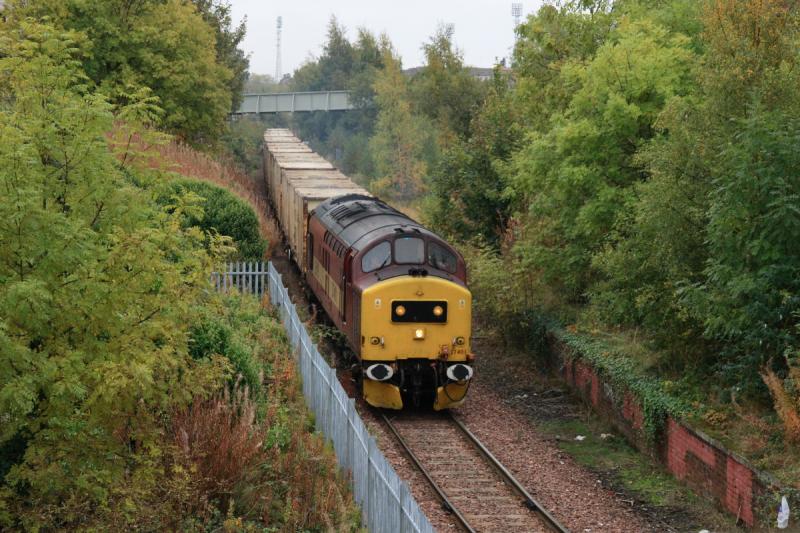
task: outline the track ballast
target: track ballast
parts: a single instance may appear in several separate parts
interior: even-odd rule
[[[384,421],[412,461],[431,485],[446,509],[450,511],[466,532],[569,532],[534,500],[506,469],[465,426],[448,412],[400,412],[382,415]]]

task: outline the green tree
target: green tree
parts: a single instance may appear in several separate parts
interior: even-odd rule
[[[633,160],[647,172],[647,179],[634,187],[635,199],[620,217],[612,234],[612,239],[593,259],[593,265],[601,273],[598,281],[591,289],[592,302],[597,314],[602,315],[609,325],[643,326],[651,332],[660,347],[668,350],[673,366],[687,365],[697,368],[703,361],[703,353],[714,353],[713,347],[703,340],[703,327],[687,313],[680,294],[686,283],[700,282],[708,253],[706,239],[708,196],[711,186],[709,164],[714,152],[707,139],[709,128],[706,117],[698,111],[703,107],[702,99],[695,95],[671,98],[655,123],[656,136],[639,150]]]
[[[590,60],[606,40],[616,21],[610,0],[568,0],[557,4],[546,4],[517,28],[518,39],[514,47],[513,66],[517,81],[516,97],[522,111],[533,129],[546,130],[550,127],[549,120],[552,114],[565,111],[574,88],[564,83],[560,76],[562,67],[573,62],[579,63]]]
[[[702,61],[694,71],[695,87],[690,96],[673,98],[657,119],[658,135],[639,151],[635,160],[649,172],[647,181],[638,186],[629,216],[618,225],[614,244],[595,257],[595,264],[606,276],[593,290],[593,301],[613,322],[647,326],[681,365],[718,372],[720,385],[743,387],[749,392],[764,391],[758,376],[759,367],[771,358],[779,368],[783,363],[783,355],[796,347],[794,283],[796,255],[784,239],[796,234],[797,185],[793,179],[796,162],[789,152],[797,126],[793,118],[798,112],[797,76],[794,72],[798,30],[798,14],[781,2],[709,2],[701,19],[705,29],[696,50],[703,51]]]
[[[480,236],[491,245],[497,246],[511,216],[511,202],[506,190],[509,185],[507,178],[506,165],[521,144],[523,131],[511,94],[509,77],[497,67],[494,74],[494,80],[480,110],[472,119],[470,126],[471,136],[467,139],[459,139],[442,153],[441,160],[430,176],[430,194],[426,202],[425,218],[428,223],[439,231],[466,241]]]
[[[367,30],[361,28],[354,42],[348,40],[345,28],[332,16],[328,29],[327,39],[321,55],[317,60],[308,62],[295,72],[291,84],[292,89],[297,91],[348,90],[355,109],[343,113],[333,112],[320,112],[300,114],[292,117],[292,124],[303,139],[311,144],[316,150],[336,162],[347,174],[359,174],[369,178],[374,176],[374,165],[367,143],[375,128],[377,112],[374,86],[377,75],[383,67],[384,52],[390,45],[386,37],[377,38]]]
[[[259,222],[252,208],[246,203],[227,190],[205,182],[189,180],[173,180],[166,188],[159,201],[164,204],[169,205],[173,198],[185,196],[189,191],[202,199],[198,204],[202,208],[202,212],[193,212],[185,213],[184,227],[199,227],[209,238],[207,245],[211,248],[214,244],[213,234],[223,235],[231,238],[236,247],[236,252],[231,259],[242,261],[259,261],[263,259],[266,247],[266,243],[259,233]]]
[[[130,92],[141,86],[150,88],[164,111],[164,127],[193,143],[216,140],[222,131],[224,120],[231,108],[233,97],[231,89],[234,74],[225,64],[218,62],[217,30],[207,23],[194,5],[180,0],[145,0],[133,2],[122,0],[67,0],[44,0],[36,3],[14,2],[12,9],[18,14],[9,21],[20,20],[27,16],[38,18],[49,17],[58,27],[80,33],[84,53],[82,64],[86,74],[114,103],[124,105]],[[222,47],[228,51],[229,42]]]
[[[797,247],[800,195],[797,152],[799,99],[796,49],[800,40],[800,10],[779,1],[731,3],[713,2],[705,13],[707,56],[701,76],[715,155],[710,168],[712,183],[708,198],[708,224],[707,233],[709,256],[703,272],[705,280],[687,287],[683,294],[687,307],[705,326],[707,336],[724,343],[717,365],[727,382],[763,392],[757,370],[772,359],[779,368],[785,364],[784,355],[797,353],[798,278],[799,259]]]
[[[267,74],[251,74],[248,77],[245,84],[244,91],[247,93],[275,93],[287,90],[286,88],[281,85],[279,80],[276,80],[271,76]]]
[[[217,62],[227,68],[231,74],[228,86],[232,101],[232,110],[237,109],[241,102],[245,85],[248,79],[249,59],[240,46],[246,34],[246,18],[234,27],[231,12],[231,3],[227,0],[192,0],[197,9],[207,23],[216,31],[216,44]]]
[[[691,85],[690,68],[693,59],[686,36],[675,35],[648,21],[635,22],[624,21],[607,42],[599,48],[593,60],[585,65],[573,62],[561,68],[563,84],[576,88],[565,111],[552,115],[550,131],[529,133],[528,143],[516,156],[514,162],[514,186],[528,207],[528,230],[517,250],[530,267],[541,272],[545,281],[563,289],[573,299],[582,299],[597,274],[591,267],[593,257],[608,242],[620,216],[635,199],[633,186],[644,178],[643,170],[635,164],[634,156],[645,141],[653,136],[653,124],[667,101],[675,95],[685,94]]]
[[[471,119],[485,95],[483,84],[469,73],[463,63],[463,54],[453,43],[454,29],[453,25],[441,25],[427,43],[423,45],[427,64],[411,79],[411,98],[415,111],[426,116],[439,128],[441,144],[446,145],[453,134],[467,138]]]
[[[696,285],[686,298],[695,310],[701,313],[709,334],[725,341],[729,348],[722,356],[727,375],[741,384],[759,383],[752,373],[772,359],[782,365],[784,353],[795,358],[800,346],[798,331],[800,307],[800,250],[797,245],[800,234],[800,155],[796,149],[800,136],[800,121],[779,111],[766,111],[755,107],[741,126],[735,140],[721,154],[719,173],[715,177],[710,199],[708,236],[710,247],[710,257],[705,272],[706,280]]]
[[[385,66],[375,81],[376,102],[380,110],[374,136],[370,139],[370,147],[376,166],[377,179],[372,184],[372,189],[378,194],[407,199],[416,197],[423,191],[426,168],[424,158],[426,146],[430,141],[425,124],[421,117],[413,114],[406,79],[401,70],[399,60],[395,58],[391,50],[385,50],[383,62]]]

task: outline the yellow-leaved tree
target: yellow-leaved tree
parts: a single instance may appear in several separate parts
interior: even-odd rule
[[[105,98],[89,91],[80,65],[84,58],[78,35],[32,21],[16,20],[13,27],[0,27],[0,377],[0,528],[51,529],[86,527],[102,509],[115,508],[121,517],[141,511],[142,507],[163,508],[167,487],[160,486],[167,456],[163,436],[169,414],[197,398],[217,392],[227,376],[229,365],[218,356],[195,361],[188,352],[189,327],[203,298],[214,253],[204,250],[202,231],[180,224],[184,213],[198,208],[184,197],[175,197],[169,212],[155,204],[156,185],[145,186],[142,173],[122,166],[109,146],[107,135],[115,118]]]
[[[374,135],[370,141],[370,147],[373,153],[378,179],[373,182],[371,187],[376,194],[405,199],[418,197],[424,190],[424,180],[427,170],[424,158],[424,152],[429,143],[433,142],[432,127],[427,127],[424,119],[412,113],[407,83],[399,62],[387,42],[383,47],[384,69],[378,74],[374,85],[379,111]]]

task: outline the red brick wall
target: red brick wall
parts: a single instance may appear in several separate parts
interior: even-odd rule
[[[755,498],[766,490],[757,472],[742,460],[708,437],[679,421],[668,417],[663,434],[663,442],[658,442],[655,447],[647,443],[644,433],[644,416],[640,402],[631,391],[614,391],[609,383],[604,383],[595,370],[582,360],[566,359],[563,363],[562,374],[568,385],[577,392],[596,410],[611,420],[615,425],[634,445],[660,459],[666,468],[677,478],[683,481],[699,494],[715,501],[746,525],[753,526],[756,521],[756,505]]]

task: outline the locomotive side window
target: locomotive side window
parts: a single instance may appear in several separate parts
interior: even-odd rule
[[[450,273],[455,273],[457,266],[457,260],[454,254],[440,245],[434,242],[430,242],[428,246],[428,263],[435,268],[446,271]]]
[[[395,239],[395,245],[394,254],[396,263],[407,264],[424,264],[424,258],[425,243],[422,239],[414,237],[404,237]]]
[[[376,270],[391,263],[391,245],[385,241],[379,244],[367,252],[362,259],[362,271],[366,273]]]

